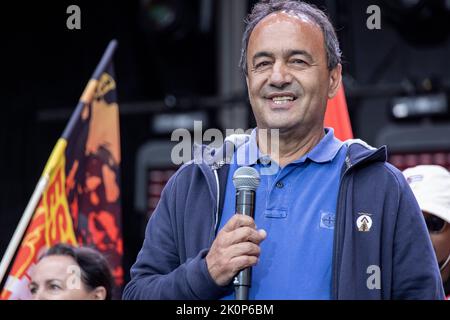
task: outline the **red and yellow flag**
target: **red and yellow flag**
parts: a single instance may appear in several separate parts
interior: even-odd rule
[[[120,143],[119,116],[112,60],[112,56],[117,43],[113,41],[108,48],[84,92],[62,136],[58,141],[48,161],[40,180],[48,181],[17,251],[8,276],[0,296],[1,299],[27,299],[31,297],[28,288],[31,274],[40,254],[55,244],[60,243],[90,246],[102,252],[110,263],[117,287],[119,289],[123,282],[122,259],[123,250],[121,224],[120,181]]]
[[[334,133],[337,138],[343,141],[349,139],[353,139],[353,134],[350,120],[346,101],[343,84],[342,83],[336,95],[333,99],[328,100],[327,108],[325,113],[324,126],[334,128]]]
[[[56,145],[49,159],[43,174],[50,176],[47,188],[42,195],[18,252],[17,253],[4,289],[1,294],[1,299],[26,299],[30,298],[28,287],[31,272],[40,253],[55,244],[60,242],[69,243],[75,245],[76,240],[71,217],[66,196],[65,179],[65,161],[64,152],[66,145],[65,139],[60,139]]]

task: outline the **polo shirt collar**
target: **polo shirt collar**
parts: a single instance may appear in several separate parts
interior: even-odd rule
[[[343,142],[338,139],[334,136],[334,128],[325,128],[325,136],[321,140],[310,152],[306,154],[306,158],[308,158],[314,162],[319,163],[331,162],[335,157],[343,144]]]
[[[315,147],[309,152],[307,154],[296,160],[292,163],[303,163],[307,158],[316,163],[324,163],[332,161],[335,157],[343,144],[344,143],[334,136],[334,128],[325,128],[325,135]],[[261,153],[257,145],[257,127],[251,131],[250,139],[236,150],[236,161],[239,166],[250,166],[256,164],[258,161],[266,165],[271,160],[268,156]]]

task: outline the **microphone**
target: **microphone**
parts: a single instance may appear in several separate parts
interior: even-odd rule
[[[260,182],[260,175],[254,168],[245,166],[237,169],[233,176],[233,183],[236,189],[236,213],[246,215],[254,218],[255,202],[255,194]],[[234,279],[235,293],[235,300],[248,300],[249,293],[249,289],[251,285],[251,266],[240,271]]]

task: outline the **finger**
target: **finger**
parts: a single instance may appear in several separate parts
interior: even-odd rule
[[[252,228],[248,227],[241,227],[237,229],[228,233],[228,237],[226,239],[227,245],[231,245],[243,242],[251,242],[257,244],[258,244],[263,240],[264,240],[266,235],[265,231],[261,232]]]
[[[259,229],[258,232],[263,239],[264,240],[267,236],[267,232],[263,229]]]
[[[233,258],[231,262],[232,264],[232,270],[233,274],[235,274],[244,269],[248,267],[251,267],[257,264],[259,260],[259,258],[255,256],[240,256]]]
[[[242,227],[246,226],[252,228],[256,228],[256,226],[253,218],[240,214],[234,214],[230,219],[225,225],[222,230],[229,232],[234,230],[240,227]]]
[[[259,257],[261,251],[259,246],[253,243],[249,242],[244,242],[236,244],[235,244],[229,247],[227,251],[227,255],[229,256],[230,260],[230,262],[233,258],[241,256],[254,256]]]

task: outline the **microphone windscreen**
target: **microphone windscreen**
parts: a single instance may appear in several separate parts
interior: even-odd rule
[[[245,166],[238,168],[235,172],[233,176],[233,184],[237,190],[251,190],[255,191],[258,187],[260,183],[260,176],[257,170],[251,167]]]

